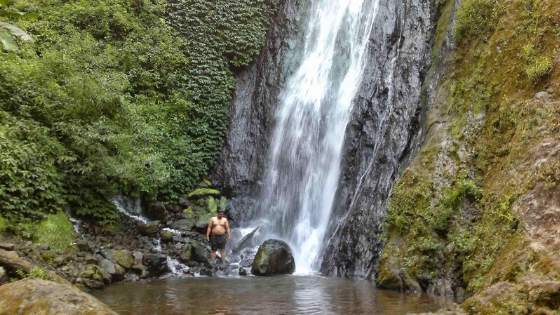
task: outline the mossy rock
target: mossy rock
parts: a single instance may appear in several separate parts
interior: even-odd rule
[[[14,52],[18,50],[18,45],[16,39],[17,37],[21,41],[32,41],[32,37],[24,31],[16,26],[5,22],[0,22],[0,46],[4,52]]]
[[[37,314],[52,315],[56,314],[75,315],[89,314],[108,315],[118,315],[104,304],[92,296],[68,284],[61,284],[49,281],[36,279],[26,279],[3,285],[0,288],[0,315],[16,314],[27,315]]]
[[[18,48],[17,44],[15,40],[10,33],[6,30],[0,29],[0,45],[3,51],[6,52],[13,52],[18,50]]]
[[[218,196],[221,194],[219,190],[211,188],[199,188],[186,195],[191,199],[196,199],[205,197],[210,196]]]
[[[91,264],[86,266],[82,272],[80,273],[80,277],[85,279],[89,279],[99,281],[103,281],[104,279],[103,271],[100,267],[96,265]]]
[[[283,241],[271,239],[266,241],[259,247],[251,268],[251,273],[257,276],[269,276],[285,274],[292,274],[295,270],[295,262],[289,245]]]
[[[402,265],[402,261],[397,252],[392,252],[391,249],[397,247],[393,240],[389,240],[387,250],[380,259],[375,281],[377,286],[381,288],[393,290],[415,292],[421,292],[422,290],[418,282],[413,279],[407,272],[406,268]]]
[[[163,242],[169,242],[173,241],[173,238],[175,235],[176,234],[171,231],[167,230],[162,230],[160,233],[160,237]]]
[[[112,254],[113,256],[114,261],[121,266],[127,269],[130,269],[134,264],[134,258],[131,252],[127,250],[114,250]]]
[[[188,264],[192,264],[192,262],[197,262],[209,266],[209,253],[208,249],[204,245],[197,241],[191,241],[180,256],[180,260],[184,263]]]
[[[198,186],[202,188],[209,188],[213,185],[212,184],[209,179],[203,179],[199,184]]]

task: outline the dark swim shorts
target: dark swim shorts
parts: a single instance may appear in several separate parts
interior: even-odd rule
[[[218,250],[222,250],[225,248],[226,242],[226,236],[225,234],[223,235],[212,235],[210,239],[211,247],[211,248],[213,251]]]

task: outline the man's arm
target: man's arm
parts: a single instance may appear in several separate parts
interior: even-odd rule
[[[229,222],[226,218],[226,230],[228,235],[228,239],[231,239],[231,235],[230,230]]]
[[[206,236],[206,239],[209,241],[210,236],[212,228],[213,222],[212,218],[211,218],[208,224]]]

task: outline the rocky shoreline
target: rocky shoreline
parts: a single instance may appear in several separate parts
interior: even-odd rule
[[[150,202],[119,196],[112,200],[122,215],[117,227],[105,228],[83,221],[73,219],[75,241],[64,249],[56,248],[26,240],[19,235],[0,234],[0,266],[4,271],[0,276],[0,283],[26,277],[33,277],[54,280],[58,277],[83,288],[92,289],[99,289],[116,282],[145,280],[163,277],[172,274],[183,277],[201,276],[210,276],[217,271],[223,271],[224,267],[217,268],[210,264],[210,247],[204,236],[209,217],[216,211],[217,207],[223,207],[226,201],[217,190],[207,187],[201,187],[180,199],[176,205],[167,205],[157,202]]]
[[[0,264],[5,270],[7,276],[0,279],[19,278],[24,274],[30,274],[34,270],[49,279],[53,279],[55,274],[71,283],[90,289],[100,289],[112,283],[122,281],[135,281],[160,277],[172,272],[180,272],[182,276],[207,275],[212,275],[211,267],[208,262],[209,250],[207,245],[202,236],[196,232],[186,231],[172,234],[166,230],[157,232],[161,240],[161,244],[153,244],[159,239],[140,234],[136,235],[123,234],[96,236],[85,233],[67,250],[63,252],[52,250],[47,245],[38,245],[31,242],[14,239],[4,239],[0,246]],[[176,265],[181,266],[181,270],[171,270]]]

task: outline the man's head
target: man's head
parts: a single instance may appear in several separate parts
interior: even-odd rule
[[[221,210],[218,210],[218,218],[220,219],[224,217],[225,217],[225,213],[223,209],[219,209]]]

